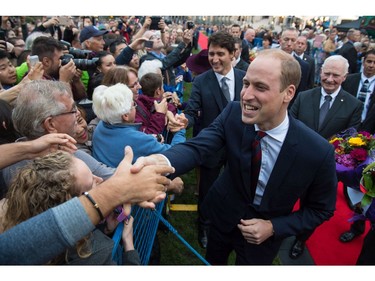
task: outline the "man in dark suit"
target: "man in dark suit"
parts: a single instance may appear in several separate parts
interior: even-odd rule
[[[326,140],[287,113],[288,104],[292,99],[300,79],[300,66],[292,56],[278,49],[270,49],[260,52],[250,65],[244,79],[244,84],[241,94],[241,102],[231,102],[211,125],[202,131],[199,135],[183,144],[178,144],[161,155],[154,155],[138,159],[131,171],[136,172],[148,164],[166,164],[168,160],[175,169],[174,177],[187,172],[206,158],[225,147],[227,154],[227,161],[223,172],[210,189],[203,204],[203,209],[211,221],[206,257],[207,261],[216,265],[227,264],[230,253],[234,250],[236,254],[236,265],[270,265],[278,254],[280,246],[284,238],[314,229],[332,216],[335,208],[337,183],[335,166],[334,149]],[[260,140],[262,156],[258,162],[251,161],[259,154],[259,148],[252,153],[253,142],[263,133],[267,134]],[[293,212],[294,204],[302,197],[306,200],[303,208]],[[255,172],[255,164],[261,164],[260,172]]]
[[[250,64],[245,61],[244,61],[240,55],[242,50],[242,46],[241,45],[242,39],[236,37],[234,38],[235,42],[235,50],[234,57],[232,62],[232,66],[235,68],[242,70],[246,72],[248,68],[249,65]]]
[[[245,74],[243,70],[234,69],[231,64],[233,59],[235,50],[234,39],[228,32],[216,32],[209,38],[208,45],[208,60],[212,68],[200,75],[196,76],[193,82],[191,94],[184,111],[185,115],[188,120],[188,127],[192,126],[199,121],[200,130],[209,126],[213,121],[222,111],[228,103],[221,80],[225,77],[230,101],[234,100],[238,101],[240,98],[240,92],[242,88],[242,80]],[[200,244],[204,249],[207,246],[208,222],[204,217],[201,211],[201,205],[209,189],[218,176],[222,167],[225,162],[225,150],[223,149],[205,160],[199,168],[200,172],[198,206],[198,239]]]
[[[375,50],[373,49],[365,53],[363,60],[363,72],[350,74],[342,85],[343,89],[347,91],[355,97],[363,102],[364,106],[361,118],[362,122],[359,128],[360,131],[366,131],[375,134],[375,100],[374,96],[375,88]],[[351,224],[350,229],[344,232],[340,235],[340,241],[345,242],[349,242],[365,232],[365,221],[361,220],[357,220]],[[361,214],[362,212],[357,206],[353,206],[351,199],[349,198],[349,194],[355,191],[349,187],[345,185],[343,190],[350,207],[357,213]]]
[[[309,64],[308,85],[308,89],[312,89],[314,87],[315,81],[315,59],[305,53],[308,45],[307,38],[306,36],[298,36],[295,47],[294,51],[296,56],[297,56],[301,59]]]
[[[364,54],[363,61],[363,73],[357,73],[349,74],[346,79],[342,84],[342,88],[360,100],[364,103],[364,108],[361,120],[363,123],[366,118],[369,109],[374,102],[375,80],[375,50],[371,49]]]
[[[288,27],[290,28],[285,29],[282,33],[279,41],[281,50],[285,51],[289,54],[293,54],[295,47],[298,35],[298,33],[297,29],[293,27]],[[292,101],[290,102],[289,107],[290,108],[294,102],[294,101],[298,95],[299,92],[304,91],[309,89],[309,72],[310,72],[309,68],[309,64],[297,56],[295,54],[294,57],[298,62],[300,66],[301,72],[302,73],[300,82],[297,89],[294,97]]]
[[[354,48],[354,43],[360,41],[360,31],[352,28],[347,33],[348,42],[344,43],[342,47],[338,50],[338,54],[341,55],[348,60],[349,64],[349,74],[358,72],[357,57],[357,51],[355,47]]]
[[[241,53],[241,59],[247,63],[251,62],[250,61],[249,54],[249,45],[247,44],[245,39],[241,39],[241,35],[242,33],[240,25],[236,24],[233,24],[230,30],[233,37],[236,38],[240,38],[241,40],[241,50],[240,55]]]
[[[301,92],[298,96],[290,110],[290,114],[327,139],[344,130],[352,127],[357,128],[360,124],[363,105],[360,101],[341,88],[341,84],[346,78],[349,65],[346,59],[339,55],[335,55],[327,58],[323,64],[321,70],[321,81],[322,87],[318,87],[307,91]],[[313,231],[297,236],[290,251],[290,257],[294,259],[298,258],[304,252],[305,243]],[[328,113],[323,118],[321,112],[325,104],[326,96],[330,98]]]

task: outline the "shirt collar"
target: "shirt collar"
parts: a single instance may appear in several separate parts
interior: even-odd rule
[[[234,71],[232,66],[231,69],[231,70],[224,76],[218,73],[214,72],[219,82],[220,82],[223,77],[225,77],[231,81],[234,81]]]
[[[332,97],[332,101],[335,99],[341,89],[341,86],[339,86],[339,87],[336,91],[331,94],[326,93],[323,87],[321,87],[321,93],[323,97],[323,99],[326,95],[330,95]]]
[[[282,143],[284,140],[288,131],[289,125],[289,117],[287,113],[284,119],[281,124],[270,130],[264,132],[268,133],[266,134],[277,141]],[[255,129],[256,131],[260,130],[257,124],[254,124]]]

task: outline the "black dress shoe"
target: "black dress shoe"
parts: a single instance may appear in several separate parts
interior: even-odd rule
[[[356,233],[351,231],[350,229],[349,231],[345,232],[340,235],[340,241],[345,243],[348,242],[352,241],[355,237],[359,236],[360,235]]]
[[[296,239],[293,244],[290,250],[290,251],[289,255],[291,259],[296,259],[302,255],[304,251],[305,246],[305,242],[300,240]]]
[[[198,230],[198,241],[201,248],[205,249],[207,248],[208,236],[208,227],[204,226],[200,226]]]

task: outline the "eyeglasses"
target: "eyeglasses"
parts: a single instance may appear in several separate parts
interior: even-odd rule
[[[76,106],[74,105],[73,109],[71,111],[67,112],[60,113],[58,114],[52,115],[49,117],[55,117],[64,115],[73,114],[77,114],[78,110]]]
[[[161,39],[161,37],[157,35],[153,35],[149,37],[149,40],[157,39]]]
[[[135,81],[137,82],[133,82],[135,83],[131,85],[126,85],[130,88],[134,88],[139,85],[140,85],[139,81]]]

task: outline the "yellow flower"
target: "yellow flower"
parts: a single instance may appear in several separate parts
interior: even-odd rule
[[[335,137],[328,142],[331,144],[332,144],[336,142],[337,141],[341,142],[343,139],[344,138]]]
[[[362,146],[366,144],[366,142],[364,142],[362,138],[358,137],[351,137],[353,138],[349,138],[348,143],[351,146],[358,146],[358,147]]]

